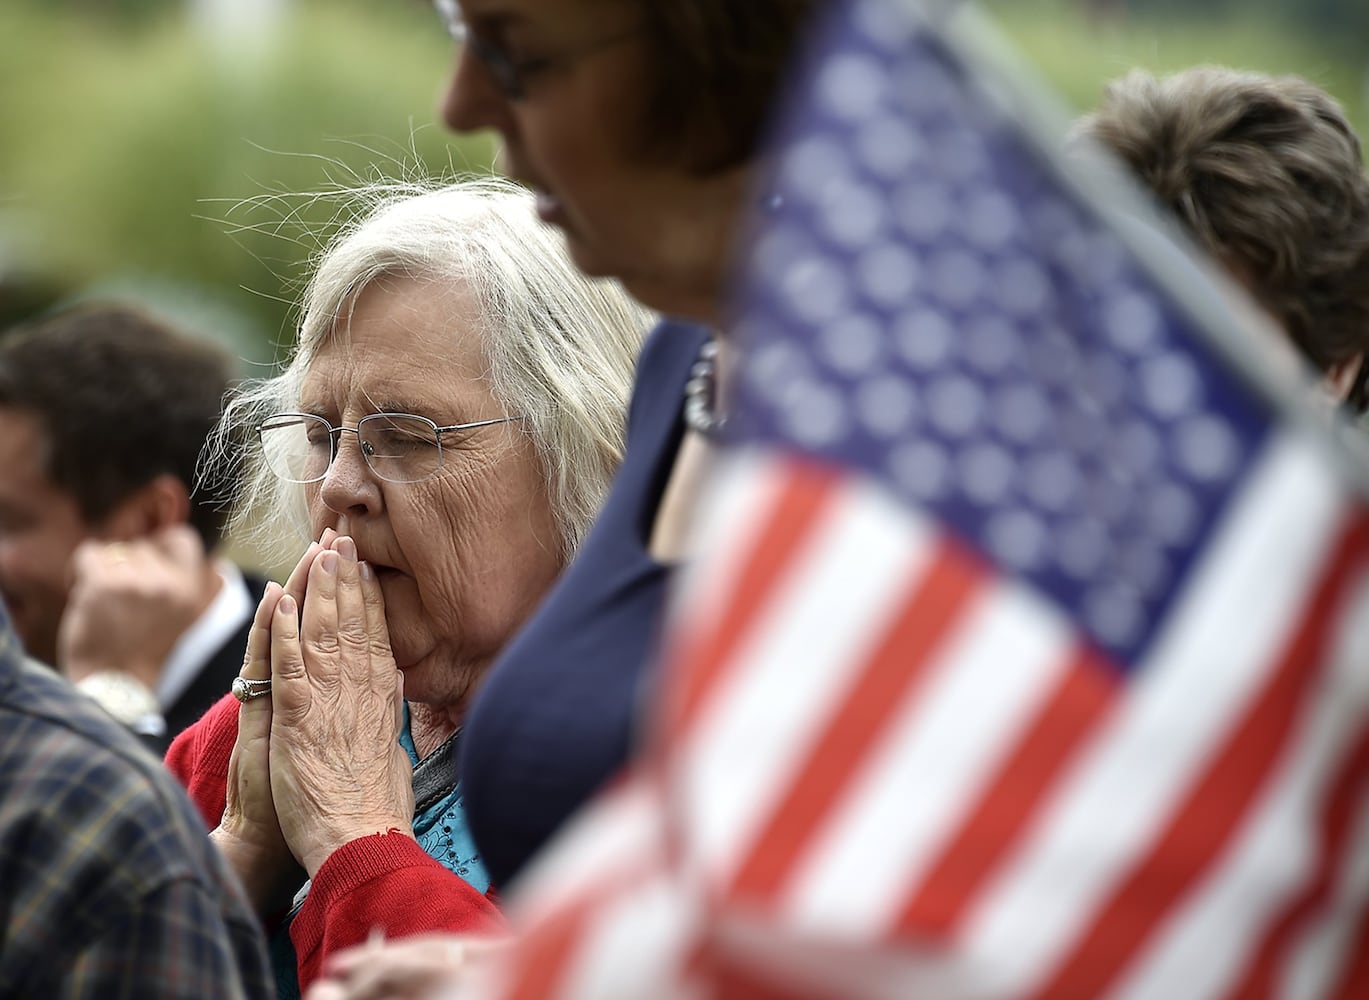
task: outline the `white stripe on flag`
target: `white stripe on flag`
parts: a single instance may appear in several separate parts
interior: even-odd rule
[[[934,658],[926,686],[915,687],[894,717],[863,772],[852,775],[845,795],[795,879],[788,902],[794,923],[803,931],[857,939],[889,929],[913,886],[952,834],[1026,724],[1057,683],[1070,653],[1072,634],[1058,611],[1015,583],[1000,579],[974,598]]]
[[[686,985],[680,971],[690,949],[697,939],[698,912],[663,869],[603,900],[582,925],[582,934],[562,974],[555,1000],[636,1000],[650,996],[654,1000],[687,1000],[698,997],[697,990]]]
[[[690,523],[688,551],[701,553],[701,557],[683,562],[672,581],[668,613],[671,635],[676,638],[714,632],[733,596],[732,585],[751,556],[757,526],[767,523],[785,479],[782,459],[772,450],[751,447],[728,451],[712,470]]]
[[[1172,815],[1172,810],[1249,700],[1259,691],[1300,614],[1308,590],[1321,568],[1343,505],[1341,494],[1319,454],[1276,432],[1195,568],[1125,700],[1062,783],[1012,860],[973,907],[967,927],[967,948],[990,963],[996,983],[990,995],[1018,994],[1038,983],[1093,921],[1095,911]]]
[[[1270,923],[1316,872],[1317,852],[1314,817],[1319,815],[1331,790],[1327,786],[1364,726],[1366,673],[1363,666],[1369,662],[1369,595],[1362,588],[1352,595],[1326,663],[1327,684],[1310,702],[1300,719],[1290,752],[1255,805],[1232,848],[1181,911],[1163,928],[1116,995],[1131,1000],[1182,996],[1194,1000],[1227,995]]]
[[[729,882],[777,803],[791,786],[793,774],[848,687],[858,678],[861,665],[905,600],[910,583],[921,574],[936,540],[928,530],[879,489],[850,481],[807,539],[803,549],[735,651],[737,667],[730,666],[684,740],[675,776],[690,867]],[[869,554],[856,577],[851,577],[853,550]]]
[[[1369,915],[1365,904],[1369,897],[1369,797],[1361,793],[1359,807],[1340,857],[1334,859],[1336,877],[1329,902],[1317,915],[1304,935],[1297,941],[1283,981],[1275,990],[1275,995],[1288,1000],[1321,1000],[1337,981],[1347,965],[1357,957],[1351,951],[1357,935],[1363,934]]]

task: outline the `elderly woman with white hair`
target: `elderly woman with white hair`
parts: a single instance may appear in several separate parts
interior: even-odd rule
[[[283,996],[316,978],[326,955],[379,933],[392,937],[428,930],[473,931],[500,926],[487,877],[464,824],[455,757],[464,711],[487,666],[532,611],[570,557],[602,500],[621,454],[625,408],[636,350],[649,319],[613,283],[587,280],[571,266],[558,235],[534,220],[530,196],[501,182],[484,181],[389,197],[330,245],[305,294],[297,347],[281,376],[246,388],[226,411],[223,442],[245,425],[258,429],[239,516],[301,514],[312,542],[284,587],[272,583],[257,610],[242,674],[229,695],[173,744],[166,762],[187,786],[264,919],[279,924],[274,951]]]

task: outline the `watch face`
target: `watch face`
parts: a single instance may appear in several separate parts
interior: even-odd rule
[[[161,716],[160,706],[154,693],[142,683],[129,675],[113,671],[105,671],[88,676],[77,683],[76,688],[99,704],[107,713],[124,725],[131,726],[138,724],[150,716]]]

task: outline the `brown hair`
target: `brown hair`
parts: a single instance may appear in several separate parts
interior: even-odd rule
[[[184,483],[193,500],[188,520],[209,551],[218,545],[228,513],[226,501],[234,483],[224,481],[196,488],[196,472],[201,451],[220,418],[222,403],[233,377],[233,361],[225,351],[177,331],[143,310],[120,304],[91,304],[68,308],[0,338],[0,405],[30,413],[39,421],[47,442],[47,473],[52,482],[74,498],[85,519],[95,521],[107,515],[135,491],[161,474],[171,474]]]
[[[1262,304],[1280,321],[1303,354],[1322,371],[1369,351],[1369,184],[1358,139],[1339,105],[1321,89],[1298,77],[1239,72],[1217,67],[1198,67],[1160,79],[1138,70],[1110,85],[1098,110],[1080,121],[1080,130],[1112,148],[1183,222],[1204,248],[1240,275]],[[1363,368],[1347,403],[1362,412],[1369,400]]]
[[[743,164],[755,153],[787,66],[799,47],[805,25],[826,0],[638,0],[650,61],[652,77],[637,132],[644,154],[654,159],[682,159],[683,165],[700,175],[718,172]]]

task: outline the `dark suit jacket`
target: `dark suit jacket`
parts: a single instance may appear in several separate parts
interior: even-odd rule
[[[250,616],[238,630],[215,651],[180,697],[165,711],[166,731],[165,737],[147,740],[148,745],[163,754],[176,735],[195,722],[230,689],[232,682],[241,669],[251,622]],[[244,579],[251,596],[251,601],[254,611],[265,590],[266,580],[244,571]]]

